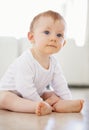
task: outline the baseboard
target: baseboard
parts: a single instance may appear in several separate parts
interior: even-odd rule
[[[77,85],[68,84],[69,88],[89,88],[89,85],[79,85],[75,84]]]

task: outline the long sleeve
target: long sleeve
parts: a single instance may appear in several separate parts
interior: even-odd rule
[[[36,86],[34,84],[34,74],[35,76],[34,72],[35,73],[33,69],[29,64],[25,63],[23,63],[25,61],[21,61],[23,62],[19,64],[19,65],[16,70],[15,80],[16,84],[16,88],[18,92],[21,92],[19,93],[23,96],[22,97],[36,101],[42,101],[42,99],[39,95],[37,91]]]
[[[55,67],[53,78],[51,84],[51,85],[53,88],[56,94],[61,97],[61,98],[66,100],[71,99],[72,99],[72,96],[67,84],[67,83],[63,74],[60,64],[57,63]]]

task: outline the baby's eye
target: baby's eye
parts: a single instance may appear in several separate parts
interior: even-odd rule
[[[51,32],[47,31],[44,31],[45,34],[49,34]]]
[[[61,34],[57,34],[58,37],[63,37],[63,35]]]

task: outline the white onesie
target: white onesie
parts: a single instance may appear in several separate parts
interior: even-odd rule
[[[71,99],[71,94],[69,89],[67,85],[67,83],[63,75],[61,68],[59,64],[55,58],[54,56],[50,56],[50,65],[49,69],[46,69],[41,66],[36,60],[33,56],[30,50],[31,49],[28,49],[19,57],[15,60],[13,64],[10,65],[10,66],[3,77],[2,78],[0,82],[0,90],[8,90],[16,93],[21,95],[23,98],[30,99],[36,101],[40,101],[43,99],[40,96],[43,94],[46,88],[46,86],[51,85],[55,93],[63,99]]]

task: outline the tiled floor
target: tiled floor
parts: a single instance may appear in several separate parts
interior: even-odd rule
[[[81,113],[52,113],[51,115],[41,116],[42,117],[37,116],[34,114],[17,113],[13,112],[6,111],[0,110],[0,130],[89,130],[89,99],[89,88],[85,89],[81,88],[83,89],[71,89],[72,94],[74,99],[81,98],[85,99],[84,107]]]

